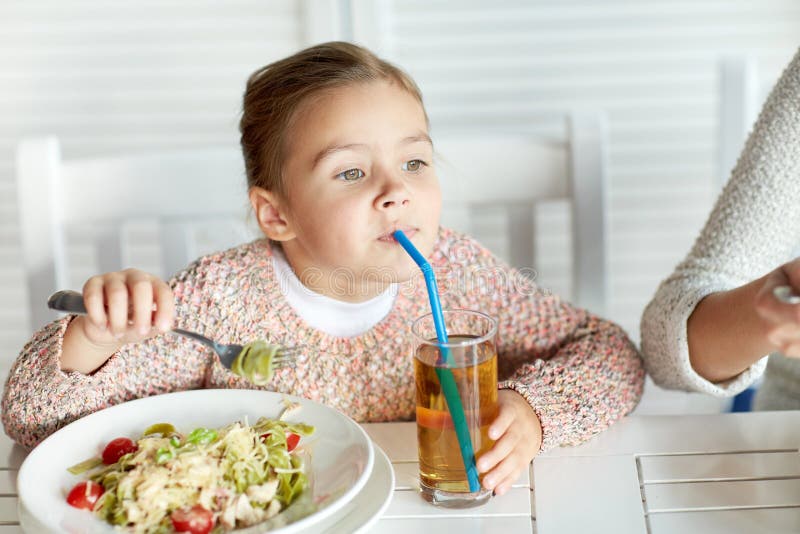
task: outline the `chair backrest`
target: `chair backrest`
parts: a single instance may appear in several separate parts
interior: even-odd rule
[[[58,140],[52,137],[23,140],[17,148],[17,186],[22,248],[28,289],[31,327],[36,328],[57,317],[44,306],[48,296],[58,289],[67,288],[70,281],[70,255],[67,247],[69,228],[80,225],[87,229],[96,255],[97,272],[105,272],[129,266],[129,252],[125,238],[125,226],[137,221],[154,221],[158,227],[156,248],[160,253],[160,268],[155,268],[156,274],[167,278],[203,253],[235,244],[257,235],[246,223],[248,209],[242,154],[236,147],[198,149],[124,156],[63,160]]]
[[[130,266],[124,229],[132,221],[156,221],[160,261],[155,273],[167,278],[203,253],[235,245],[259,235],[257,228],[246,224],[248,209],[242,155],[237,148],[209,148],[123,156],[62,160],[58,139],[52,137],[24,140],[17,149],[17,185],[24,264],[27,280],[31,327],[37,328],[57,316],[44,307],[49,295],[70,285],[69,228],[82,225],[96,252],[96,272],[106,272]],[[571,200],[572,260],[572,300],[598,313],[604,313],[607,290],[606,244],[605,125],[602,115],[587,113],[570,115],[567,141],[550,143],[532,135],[468,133],[438,136],[435,141],[444,198],[443,224],[474,234],[473,215],[491,204],[507,208],[511,264],[517,267],[534,267],[534,205],[539,200],[567,199]]]
[[[440,162],[437,167],[443,190],[443,224],[483,238],[475,223],[481,210],[489,206],[502,205],[506,214],[509,249],[506,259],[515,267],[536,269],[536,237],[548,229],[536,229],[535,209],[538,202],[567,199],[570,207],[572,263],[572,295],[564,295],[577,304],[600,314],[605,313],[608,280],[607,271],[607,195],[605,149],[606,143],[606,123],[603,114],[591,112],[575,112],[565,117],[568,132],[565,141],[547,141],[531,134],[511,133],[477,133],[468,131],[434,136],[434,147]]]

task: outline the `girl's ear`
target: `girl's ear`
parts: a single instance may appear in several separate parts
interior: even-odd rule
[[[287,241],[294,238],[295,234],[285,214],[284,205],[280,198],[275,193],[259,187],[251,187],[249,194],[249,198],[260,227],[263,233],[270,239],[276,241]]]

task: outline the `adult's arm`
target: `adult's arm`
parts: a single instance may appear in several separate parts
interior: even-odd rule
[[[656,383],[664,387],[703,392],[721,396],[733,395],[748,387],[763,371],[766,355],[774,349],[765,336],[764,325],[755,310],[755,298],[767,274],[791,259],[800,239],[800,55],[798,51],[770,94],[728,182],[689,254],[662,283],[644,312],[641,325],[642,347],[646,367]]]

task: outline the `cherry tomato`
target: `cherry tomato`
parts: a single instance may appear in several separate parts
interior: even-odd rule
[[[123,455],[137,451],[138,447],[131,439],[123,437],[113,439],[107,444],[102,454],[103,463],[107,465],[116,463]]]
[[[298,444],[300,440],[301,436],[295,433],[291,432],[287,432],[286,435],[287,447],[287,451],[290,452],[295,449]],[[264,440],[272,434],[270,433],[266,433],[259,436]]]
[[[176,532],[188,532],[192,534],[206,534],[210,532],[214,525],[213,513],[205,508],[200,504],[196,504],[190,508],[186,507],[172,511],[171,518],[173,527]]]
[[[66,500],[68,504],[76,508],[83,509],[91,511],[98,500],[104,492],[104,488],[99,484],[89,481],[82,481],[74,486],[69,493]]]
[[[300,440],[300,435],[290,432],[286,434],[287,445],[287,449],[290,453],[294,449],[295,449],[298,444]]]

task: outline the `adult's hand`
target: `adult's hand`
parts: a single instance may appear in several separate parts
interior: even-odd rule
[[[800,295],[800,257],[779,267],[766,276],[762,286],[755,298],[755,310],[764,323],[764,334],[769,343],[786,356],[800,358],[800,305],[787,303],[778,299],[775,294],[775,289],[781,286],[789,286],[795,294]]]

